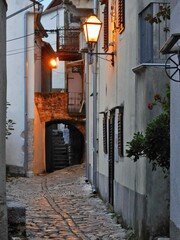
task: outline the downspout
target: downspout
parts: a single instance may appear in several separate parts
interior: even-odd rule
[[[26,12],[25,11],[24,18],[24,50],[24,170],[26,175],[27,169],[28,164],[27,162],[28,160],[27,155],[28,157],[27,144],[27,92],[28,94],[27,87],[27,82],[28,78],[27,69],[26,64],[27,66],[27,16],[29,12],[30,11]]]
[[[43,9],[43,5],[39,4],[39,10],[35,12],[36,11],[29,11],[25,12],[24,17],[24,167],[25,175],[27,174],[28,166],[28,146],[27,148],[28,140],[28,133],[27,129],[28,125],[28,89],[27,90],[28,84],[28,64],[27,47],[27,18],[29,14],[38,14],[42,13]]]
[[[92,189],[93,193],[96,193],[97,191],[97,55],[96,53],[94,57],[93,75],[93,184]],[[94,10],[93,8],[94,14],[97,14],[97,0],[94,0]],[[95,52],[97,53],[97,48],[95,45]]]
[[[89,71],[88,58],[89,60],[88,55],[88,53],[85,54],[86,58],[86,62],[85,60],[86,66],[86,182],[89,182]]]

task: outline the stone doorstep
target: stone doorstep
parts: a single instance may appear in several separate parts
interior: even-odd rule
[[[159,238],[156,239],[158,240],[169,240],[170,238],[163,237],[159,237]]]
[[[18,240],[25,239],[18,236],[21,236],[23,233],[23,237],[26,233],[26,210],[24,205],[19,203],[20,202],[7,201],[8,216],[9,234],[10,239],[14,240]]]
[[[8,215],[8,220],[9,224],[24,224],[25,226],[26,218],[26,210],[24,205],[19,203],[20,202],[7,201]]]

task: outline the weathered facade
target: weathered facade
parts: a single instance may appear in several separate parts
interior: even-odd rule
[[[34,117],[34,87],[38,85],[35,84],[35,76],[37,77],[36,71],[40,73],[40,65],[36,65],[39,59],[35,58],[35,51],[36,45],[34,45],[35,36],[34,33],[34,22],[36,18],[34,11],[33,3],[28,0],[24,1],[18,1],[14,2],[8,1],[9,5],[7,15],[7,91],[7,101],[11,104],[7,111],[8,118],[12,119],[15,123],[15,129],[7,141],[6,154],[6,163],[10,172],[18,174],[26,174],[29,170],[31,173],[31,164],[33,155],[32,151],[33,147],[33,140],[32,136]]]
[[[179,82],[176,82],[170,81],[171,83],[170,88],[171,86],[171,118],[170,129],[171,129],[170,133],[171,139],[171,155],[170,162],[171,166],[170,171],[170,190],[171,188],[170,195],[170,239],[171,239],[179,240],[180,238],[180,213],[179,215],[180,209],[179,210],[180,205],[179,202],[180,196],[180,192],[179,183],[180,179],[179,172],[180,168],[179,161],[180,154],[179,145],[180,138],[179,129],[179,105],[180,87]],[[172,0],[171,3],[171,29],[170,27],[171,34],[178,33],[179,35],[180,31],[180,27],[178,23],[179,23],[180,18],[179,14],[180,8],[180,1],[178,0]],[[178,47],[177,50],[177,54],[179,54],[178,52],[179,47],[180,46],[176,45]],[[176,56],[177,65],[178,64],[179,65],[178,61]],[[178,73],[177,75],[177,79],[179,79]],[[172,71],[171,76],[173,73]]]
[[[62,122],[67,127],[69,124],[71,130],[72,140],[75,133],[74,126],[84,137],[85,131],[85,111],[84,106],[85,98],[84,81],[85,83],[83,60],[78,58],[79,62],[72,66],[70,65],[66,67],[66,60],[73,61],[73,51],[69,50],[69,58],[60,63],[58,61],[58,67],[54,69],[50,66],[50,58],[58,58],[56,45],[57,41],[57,35],[51,32],[57,27],[57,19],[46,21],[52,25],[41,24],[41,18],[43,7],[39,2],[25,1],[18,1],[10,5],[8,10],[7,53],[8,59],[7,63],[8,73],[8,100],[11,105],[8,109],[8,117],[15,122],[15,129],[7,142],[7,156],[6,160],[8,171],[14,174],[20,174],[30,176],[33,174],[40,174],[46,172],[46,156],[49,143],[47,139],[47,134],[49,134],[49,126],[52,122],[52,133],[49,137],[54,133],[54,128],[59,126]],[[72,2],[67,1],[63,9],[62,1],[52,1],[56,7],[50,6],[45,14],[51,18],[52,14],[56,14],[57,5],[61,14],[60,20],[62,28],[71,26],[80,29],[80,19],[85,11],[84,15],[90,11],[86,6],[90,3],[83,4],[83,9],[79,9],[75,7]],[[59,97],[64,99],[61,107],[57,105],[56,101]],[[55,42],[51,43],[52,35],[55,36]],[[79,162],[84,161],[82,157]],[[82,57],[79,52],[78,56]],[[45,95],[50,97],[44,98]],[[53,96],[58,95],[58,97]]]
[[[98,53],[105,52],[109,53],[114,52],[114,67],[111,63],[111,56],[102,56],[97,54],[97,61],[89,65],[89,100],[90,104],[89,117],[89,153],[88,157],[89,171],[89,177],[94,186],[95,190],[99,191],[104,200],[110,203],[116,212],[121,215],[124,222],[129,226],[135,229],[138,239],[145,240],[151,237],[168,235],[169,227],[169,187],[168,180],[163,177],[162,170],[152,171],[152,167],[149,163],[147,159],[141,159],[135,163],[130,159],[126,155],[127,142],[131,140],[135,132],[140,131],[144,132],[147,124],[158,112],[148,111],[147,106],[148,102],[152,101],[154,94],[159,93],[165,95],[165,87],[168,82],[164,69],[165,57],[159,54],[160,47],[168,37],[162,30],[163,26],[151,25],[144,19],[149,10],[152,14],[156,14],[161,4],[165,4],[164,1],[156,1],[140,0],[134,1],[129,0],[123,1],[107,0],[99,2],[95,1],[95,10],[103,24],[102,30],[98,44]],[[94,86],[97,83],[97,96]]]
[[[6,18],[7,4],[5,0],[4,0],[0,2],[0,30],[1,34],[0,37],[0,44],[1,48],[0,55],[0,164],[1,168],[0,173],[0,238],[6,240],[8,239],[8,231],[7,216],[6,195],[6,176],[5,159],[5,155],[6,127],[6,88],[7,84],[6,73]]]

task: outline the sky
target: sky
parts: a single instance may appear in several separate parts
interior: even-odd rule
[[[52,0],[44,0],[40,3],[43,5],[44,5],[44,9],[46,9],[46,8]]]

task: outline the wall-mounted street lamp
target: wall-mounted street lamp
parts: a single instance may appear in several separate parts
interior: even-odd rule
[[[89,50],[91,55],[95,54],[98,55],[111,55],[112,57],[112,58],[111,62],[114,67],[114,52],[110,53],[95,53],[93,52],[95,44],[97,43],[100,35],[100,33],[102,26],[102,22],[98,19],[96,15],[91,15],[91,16],[87,18],[85,22],[83,24],[83,29],[85,37],[86,42],[88,45],[88,50]]]
[[[102,22],[94,15],[91,16],[87,18],[83,25],[83,28],[86,42],[91,45],[94,43],[95,44],[96,44],[99,38],[100,33],[102,26]]]

